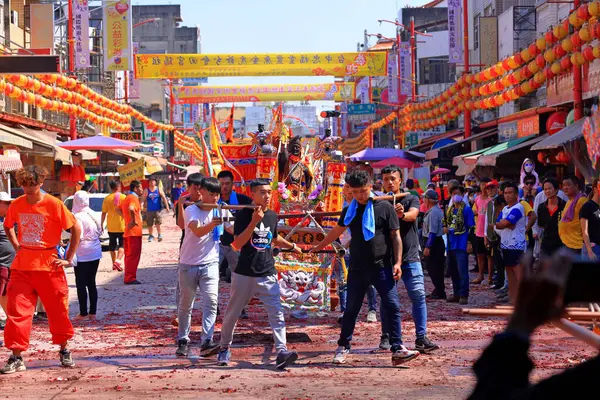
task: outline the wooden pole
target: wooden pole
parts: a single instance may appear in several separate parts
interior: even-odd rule
[[[463,309],[463,313],[476,316],[500,317],[505,316],[511,316],[513,311],[509,309]],[[564,318],[583,320],[587,320],[591,321],[595,319],[600,319],[600,312],[578,311],[566,311],[562,314]]]

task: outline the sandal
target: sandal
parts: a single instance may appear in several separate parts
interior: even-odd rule
[[[117,261],[116,260],[113,264],[113,271],[115,271],[122,272],[123,270],[122,266],[121,268],[121,263]]]

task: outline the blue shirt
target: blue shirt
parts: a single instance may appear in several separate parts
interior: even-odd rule
[[[474,219],[474,215],[472,210],[467,204],[464,208],[464,225],[465,233],[458,235],[454,235],[454,230],[449,228],[448,235],[448,250],[461,250],[466,251],[468,241],[469,231],[475,224]],[[459,210],[455,208],[453,209],[454,215]]]
[[[175,187],[176,188],[172,188],[171,193],[171,199],[173,202],[174,204],[179,199],[184,190],[183,188],[179,188]]]
[[[147,211],[152,211],[150,212],[159,211],[162,209],[161,198],[160,196],[158,186],[154,191],[150,191],[150,189],[148,189],[147,202]]]

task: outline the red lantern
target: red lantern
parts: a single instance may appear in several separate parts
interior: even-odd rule
[[[559,43],[553,47],[553,51],[556,59],[559,59],[566,55],[567,53],[563,48],[561,44]]]
[[[546,66],[546,61],[544,57],[544,55],[540,54],[536,57],[535,61],[537,65],[541,68],[544,68],[545,64]]]
[[[571,44],[572,42],[573,46],[578,47],[582,46],[584,44],[583,40],[581,40],[579,33],[580,32],[575,32],[575,33],[571,35]]]
[[[586,61],[593,61],[595,58],[592,46],[588,46],[586,47],[585,47],[582,53]]]
[[[530,59],[534,57],[538,54],[540,53],[540,49],[537,46],[535,42],[531,44],[530,44],[528,48]]]
[[[562,58],[561,62],[560,60],[560,63],[562,70],[566,71],[568,70],[572,67],[572,63],[571,62],[570,57],[567,56],[567,57]]]
[[[577,16],[581,19],[587,21],[590,17],[590,15],[588,9],[588,5],[586,4],[582,5],[577,9]]]

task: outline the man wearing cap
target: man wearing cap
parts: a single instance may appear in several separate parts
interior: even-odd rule
[[[5,192],[0,192],[0,306],[6,314],[7,312],[7,295],[6,291],[10,275],[10,268],[16,253],[14,248],[8,239],[3,224],[9,206],[12,200],[9,194]],[[4,330],[5,320],[0,320],[0,330]]]
[[[439,197],[435,190],[429,188],[424,196],[425,202],[428,207],[424,217],[423,228],[423,234],[426,238],[426,242],[423,254],[426,258],[426,266],[430,277],[434,286],[434,290],[429,297],[432,300],[441,300],[446,298],[444,279],[445,253],[445,244],[443,239],[444,229],[443,222],[444,216],[443,212],[439,206]]]

